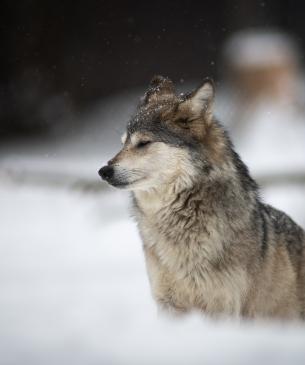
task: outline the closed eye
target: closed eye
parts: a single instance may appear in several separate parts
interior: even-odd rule
[[[137,143],[136,147],[138,148],[142,148],[152,143],[151,141],[141,141]]]
[[[187,129],[189,128],[189,120],[182,118],[179,119],[175,121],[177,125],[178,124],[181,127]]]

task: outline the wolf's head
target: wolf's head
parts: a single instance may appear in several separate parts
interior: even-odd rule
[[[175,184],[181,188],[191,185],[199,177],[208,176],[211,170],[222,158],[224,148],[223,137],[223,131],[213,119],[213,111],[214,87],[212,81],[207,79],[195,90],[188,94],[176,95],[173,83],[167,78],[156,76],[151,82],[148,90],[140,102],[135,115],[128,123],[126,132],[122,138],[123,147],[120,152],[99,171],[101,177],[113,186],[130,190],[147,190],[159,187],[163,185]]]

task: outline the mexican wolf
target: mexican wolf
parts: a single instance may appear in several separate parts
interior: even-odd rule
[[[99,171],[100,176],[113,186],[132,191],[134,211],[143,243],[148,274],[153,295],[160,307],[173,313],[182,313],[197,310],[212,316],[227,316],[255,318],[305,319],[305,232],[285,214],[262,202],[258,194],[258,186],[249,174],[248,170],[235,151],[225,130],[213,117],[214,86],[210,80],[205,80],[199,88],[188,94],[175,95],[173,83],[168,79],[157,75],[152,81],[148,90],[138,106],[135,116],[129,121],[126,132],[122,139],[123,149]]]

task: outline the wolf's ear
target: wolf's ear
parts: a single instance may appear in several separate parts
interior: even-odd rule
[[[155,75],[150,82],[150,88],[160,88],[160,90],[172,92],[174,91],[174,86],[172,82],[169,78],[161,76],[162,75]]]
[[[200,86],[187,97],[187,101],[190,107],[191,111],[195,116],[199,116],[203,114],[205,115],[206,120],[211,120],[213,112],[213,104],[215,92],[214,82],[210,79],[206,78]]]
[[[160,98],[172,95],[174,95],[175,91],[173,82],[168,78],[159,75],[155,75],[152,79],[150,83],[148,91],[145,94],[142,101],[145,104],[154,100],[156,100]]]

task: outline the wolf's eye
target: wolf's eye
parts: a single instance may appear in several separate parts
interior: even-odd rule
[[[189,125],[187,124],[189,124],[187,119],[181,118],[175,121],[180,127],[188,129]]]
[[[137,142],[139,143],[135,146],[138,148],[142,148],[150,144],[152,142],[150,141],[146,140],[148,141],[143,141]]]

